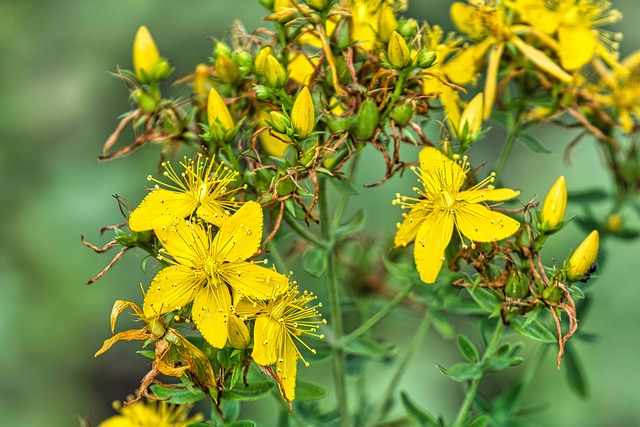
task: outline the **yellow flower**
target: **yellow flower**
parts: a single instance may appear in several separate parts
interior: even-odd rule
[[[455,228],[459,234],[463,247],[467,247],[463,236],[474,242],[490,242],[503,239],[515,233],[519,227],[519,222],[503,214],[490,210],[484,203],[490,201],[503,201],[516,197],[520,192],[505,188],[497,189],[487,185],[494,180],[494,174],[467,190],[461,190],[467,178],[469,167],[466,158],[451,160],[434,147],[425,147],[420,153],[420,167],[417,172],[422,189],[414,188],[421,198],[416,198],[397,195],[393,203],[411,211],[403,215],[405,220],[398,227],[394,242],[396,247],[405,246],[415,240],[414,257],[421,279],[426,283],[434,283],[445,259],[444,254]]]
[[[389,8],[393,11],[400,11],[406,9],[406,1],[396,0],[346,0],[345,2],[349,7],[351,14],[351,40],[358,43],[358,46],[367,51],[373,51],[378,41],[385,43],[384,36],[390,32],[387,26],[383,30],[380,37],[379,33],[380,14],[389,14],[384,8]],[[390,25],[388,16],[383,19],[384,25]]]
[[[154,68],[161,58],[156,45],[149,31],[146,26],[140,26],[134,38],[133,49],[133,63],[134,71],[140,81],[147,82],[154,72]]]
[[[224,223],[213,238],[211,227],[204,228],[197,223],[176,219],[171,224],[153,230],[164,247],[159,258],[172,264],[159,272],[153,280],[145,296],[143,311],[147,317],[160,315],[180,309],[193,301],[191,313],[194,322],[205,339],[216,348],[224,347],[229,336],[229,327],[242,328],[231,316],[232,298],[237,299],[244,295],[261,299],[270,298],[288,289],[288,279],[275,271],[247,260],[257,252],[261,243],[263,216],[261,205],[250,200]]]
[[[163,176],[169,179],[171,183],[166,183],[149,176],[147,180],[156,182],[155,189],[150,192],[130,215],[129,220],[129,228],[134,231],[153,230],[155,222],[168,215],[180,218],[186,218],[195,212],[198,217],[219,227],[224,223],[233,211],[239,207],[240,203],[231,196],[242,187],[228,188],[237,180],[238,172],[230,170],[225,166],[216,164],[214,159],[210,160],[199,155],[197,161],[184,159],[180,164],[185,170],[179,175],[168,161],[162,163],[164,170]]]
[[[114,409],[118,411],[120,415],[115,415],[107,419],[98,425],[98,427],[186,427],[191,424],[203,420],[201,413],[189,418],[188,413],[191,407],[187,405],[172,405],[165,401],[150,401],[146,402],[140,401],[122,407],[114,405]]]
[[[571,281],[576,281],[584,278],[586,274],[590,271],[591,267],[595,262],[597,257],[599,246],[599,234],[597,230],[595,230],[590,233],[572,254],[568,262],[569,265],[567,273],[568,279]]]
[[[195,71],[193,81],[193,86],[195,94],[204,99],[204,97],[208,95],[209,91],[211,88],[211,83],[209,79],[210,75],[209,68],[206,64],[197,64]]]
[[[315,123],[315,111],[312,96],[307,86],[304,86],[296,98],[293,105],[291,113],[291,123],[298,135],[298,139],[303,139],[310,135],[313,130]]]
[[[625,133],[631,133],[635,125],[634,116],[637,120],[640,116],[640,51],[636,51],[627,56],[620,64],[615,64],[612,70],[608,69],[602,62],[598,61],[593,62],[594,67],[600,77],[600,81],[589,90],[594,93],[594,97],[599,104],[613,107],[617,114],[617,122]]]
[[[274,54],[273,50],[270,46],[266,46],[261,49],[256,56],[254,60],[254,69],[257,75],[262,76],[264,75],[266,68],[266,64],[268,56],[273,56]]]
[[[566,182],[564,176],[560,176],[549,191],[545,199],[541,212],[541,221],[540,228],[546,230],[552,229],[560,224],[564,219],[567,201],[567,195]]]
[[[265,366],[276,364],[276,373],[281,383],[281,392],[284,398],[289,401],[294,401],[298,358],[302,360],[308,366],[296,344],[300,343],[315,355],[315,350],[308,347],[300,337],[304,334],[320,338],[325,336],[317,334],[317,327],[327,321],[318,319],[321,315],[317,310],[321,304],[310,307],[305,306],[317,298],[313,293],[303,292],[301,296],[297,286],[293,286],[286,292],[275,298],[263,301],[256,301],[244,299],[239,302],[236,308],[237,313],[241,318],[255,318],[253,358],[256,363]]]
[[[601,56],[608,62],[614,61],[617,56],[618,42],[621,37],[619,33],[611,33],[600,30],[596,27],[615,23],[621,19],[622,15],[617,9],[611,9],[610,1],[602,0],[557,0],[550,2],[542,0],[513,1],[510,7],[519,13],[523,21],[530,23],[533,27],[547,34],[557,33],[558,44],[557,48],[561,64],[564,69],[571,71],[578,69],[591,60],[596,54]]]
[[[310,84],[310,80],[318,65],[319,59],[315,57],[308,57],[305,55],[300,53],[296,53],[291,55],[287,68],[291,79],[301,84],[306,85]]]
[[[485,103],[484,119],[489,119],[495,98],[498,74],[501,59],[507,43],[511,44],[539,68],[554,77],[564,82],[570,82],[572,77],[543,52],[531,46],[521,39],[518,34],[519,31],[526,32],[527,28],[523,26],[513,26],[508,17],[508,13],[494,3],[474,3],[467,4],[459,2],[453,2],[450,11],[452,21],[457,28],[471,37],[476,42],[456,57],[456,66],[463,70],[470,68],[474,74],[477,66],[488,52],[487,68],[484,91]],[[463,72],[463,76],[468,77],[473,73]],[[453,80],[460,85],[468,82]]]

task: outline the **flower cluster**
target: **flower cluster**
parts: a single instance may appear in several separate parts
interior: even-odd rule
[[[394,294],[395,279],[412,285],[398,294],[406,297],[417,283],[434,284],[417,297],[421,310],[454,312],[466,303],[459,288],[465,288],[479,307],[506,324],[516,324],[524,335],[542,312],[556,328],[560,362],[566,341],[578,328],[575,296],[595,272],[601,232],[625,236],[620,207],[640,191],[640,170],[635,139],[619,141],[618,134],[634,134],[640,112],[640,54],[618,61],[618,35],[601,28],[620,19],[620,14],[604,0],[501,0],[453,2],[450,16],[459,33],[445,33],[439,25],[400,16],[408,2],[399,0],[261,0],[273,29],[262,28],[250,35],[237,25],[229,42],[215,41],[211,58],[175,82],[189,86],[193,94],[185,99],[166,95],[163,84],[173,70],[143,26],[134,38],[132,71],[120,71],[135,105],[104,145],[102,160],[127,155],[148,142],[162,145],[162,177],[148,176],[154,186],[137,207],[127,212],[123,200],[119,200],[127,222],[115,227],[116,237],[101,249],[84,242],[99,253],[119,244],[123,249],[92,282],[101,277],[129,248],[141,248],[159,262],[159,269],[145,289],[142,305],[118,300],[111,315],[113,333],[116,318],[127,307],[143,324],[142,328],[114,334],[97,354],[103,353],[119,340],[139,340],[155,349],[144,353],[153,361],[135,400],[160,398],[170,387],[154,389],[160,375],[179,378],[186,389],[210,398],[222,418],[235,386],[250,389],[259,374],[273,379],[292,411],[300,359],[306,365],[305,352],[315,353],[309,340],[329,337],[323,349],[334,359],[340,417],[349,419],[345,377],[347,355],[359,358],[358,340],[403,298],[392,298],[387,309],[372,314],[359,296]],[[616,205],[606,220],[576,220],[589,235],[561,265],[546,265],[541,256],[546,240],[566,226],[567,191],[565,177],[558,178],[540,207],[503,183],[527,178],[503,173],[514,144],[520,140],[535,152],[550,151],[528,132],[541,122],[580,127],[583,131],[569,150],[585,135],[595,136],[616,182]],[[393,241],[363,231],[365,213],[344,220],[349,198],[361,191],[353,184],[359,158],[366,149],[378,156],[367,167],[380,167],[379,181],[366,183],[365,187],[379,186],[408,170],[416,174],[419,185],[392,201],[404,211]],[[489,123],[505,128],[508,140],[493,172],[486,174],[472,147],[489,135]],[[284,272],[287,260],[301,254],[301,268],[321,281],[320,299],[331,299],[331,322],[325,327],[316,293],[304,290]],[[343,327],[342,306],[356,307],[362,326]],[[118,147],[121,131],[131,125],[135,142]],[[473,375],[491,365],[471,354]],[[169,158],[178,153],[185,156],[177,164]],[[194,336],[182,330],[193,324]]]

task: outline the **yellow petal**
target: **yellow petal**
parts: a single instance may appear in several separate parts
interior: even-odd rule
[[[417,234],[414,249],[414,257],[416,265],[422,281],[428,284],[434,283],[445,259],[444,254],[446,248],[452,236],[454,224],[453,215],[448,211],[442,211],[440,212],[435,212],[425,219]]]
[[[229,311],[231,306],[231,297],[227,287],[222,284],[209,284],[199,291],[195,297],[192,312],[192,316],[195,323],[203,337],[215,348],[223,348],[227,342],[228,332],[227,322],[230,315]]]
[[[220,228],[226,221],[231,216],[229,212],[224,210],[220,205],[220,203],[214,201],[216,196],[210,196],[207,198],[211,200],[206,199],[202,201],[200,207],[196,210],[197,215],[205,221],[216,226],[216,227]]]
[[[466,237],[473,241],[484,242],[491,242],[503,239],[510,236],[516,232],[520,226],[519,222],[501,213],[493,211],[484,205],[477,203],[471,203],[467,204],[463,204],[456,209],[456,224],[460,232]]]
[[[258,251],[262,237],[263,215],[261,205],[253,201],[248,201],[225,222],[216,235],[213,244],[215,254],[218,261],[236,262],[248,259]]]
[[[482,113],[485,105],[483,93],[480,92],[468,103],[463,112],[460,119],[460,127],[464,130],[466,122],[466,127],[469,134],[475,134],[481,130],[483,119],[483,115]]]
[[[108,350],[112,345],[119,341],[145,340],[151,338],[149,331],[144,328],[143,329],[120,332],[116,334],[110,338],[104,341],[103,346],[95,353],[94,357],[97,357]]]
[[[519,38],[514,36],[510,40],[511,43],[517,47],[520,52],[537,66],[544,71],[564,82],[572,82],[572,77],[543,52],[527,44]]]
[[[281,390],[284,397],[290,401],[294,400],[295,396],[295,390],[297,370],[297,349],[291,337],[284,337],[283,347],[280,352],[280,356],[276,364],[276,371],[282,383],[283,390]]]
[[[174,265],[162,269],[153,279],[145,296],[144,301],[143,309],[145,316],[149,318],[167,313],[182,308],[193,300],[196,293],[201,287],[203,282],[203,278],[194,273],[191,268],[180,265]]]
[[[419,154],[420,168],[422,172],[422,178],[425,182],[426,190],[439,191],[443,188],[450,191],[456,191],[460,189],[466,179],[466,175],[459,163],[455,162],[447,157],[440,151],[433,147],[424,147]]]
[[[282,157],[284,151],[289,145],[272,135],[269,130],[264,130],[266,131],[261,132],[259,136],[262,147],[267,154],[271,156],[278,157]],[[270,118],[270,114],[263,110],[261,110],[259,114],[259,127],[268,126],[264,120]],[[284,138],[289,138],[284,135],[280,134]]]
[[[403,221],[400,225],[395,235],[394,242],[395,247],[405,247],[415,239],[419,229],[424,219],[428,216],[430,212],[416,205],[409,213],[407,213]]]
[[[234,129],[235,124],[227,106],[218,92],[212,87],[209,92],[207,108],[208,120],[208,124],[211,126],[218,123],[226,130]]]
[[[597,43],[596,36],[590,28],[586,27],[560,27],[558,30],[558,38],[560,45],[560,50],[559,54],[561,62],[563,68],[570,71],[576,70],[591,60],[595,52]]]
[[[300,84],[308,85],[319,61],[317,58],[308,58],[304,55],[300,54],[292,54],[288,65],[289,77]]]
[[[459,198],[470,203],[477,203],[489,201],[503,201],[511,199],[518,196],[521,192],[507,188],[493,189],[483,188],[483,189],[463,191],[459,193]]]
[[[235,315],[230,313],[228,320],[228,336],[229,342],[231,346],[237,349],[244,349],[249,345],[250,341],[250,334],[248,329],[244,322]]]
[[[208,253],[209,247],[209,238],[203,227],[196,223],[191,223],[181,219],[175,219],[168,225],[163,225],[167,222],[162,220],[162,226],[154,227],[155,234],[167,253],[173,257],[175,261],[185,266],[193,266],[195,261],[203,258],[204,254]]]
[[[269,268],[264,267],[251,262],[234,262],[222,264],[217,271],[221,278],[235,290],[240,292],[241,294],[261,299],[266,299],[279,294],[287,290],[289,282],[287,277]]]
[[[252,357],[257,364],[264,365],[269,365],[277,362],[279,348],[282,344],[282,340],[284,332],[280,323],[268,315],[258,316],[255,322],[254,333],[254,347],[252,353]]]
[[[184,218],[192,214],[197,205],[197,200],[189,193],[172,191],[164,189],[156,189],[147,194],[147,195],[136,209],[131,212],[129,219],[129,226],[132,231],[144,231],[153,229],[153,223],[161,214],[169,213],[178,218]]]
[[[458,30],[467,34],[472,38],[479,39],[486,35],[486,30],[483,23],[482,16],[478,11],[476,7],[460,2],[455,2],[451,5],[450,12],[450,16],[454,25]]]
[[[462,50],[448,62],[442,66],[442,70],[449,80],[455,84],[462,85],[475,82],[479,67],[483,61],[483,58],[487,50],[495,40],[489,38],[476,45],[471,46]]]
[[[484,103],[484,112],[483,116],[486,121],[490,118],[493,105],[495,99],[497,84],[500,61],[504,50],[504,43],[500,43],[492,46],[490,50],[485,82],[484,95],[485,98]]]
[[[439,98],[445,111],[447,119],[453,128],[455,134],[459,136],[460,128],[459,130],[460,120],[460,110],[458,104],[459,97],[458,92],[452,89],[451,87],[443,85],[440,82],[441,85]]]
[[[578,247],[571,256],[569,260],[568,278],[572,281],[578,280],[584,277],[589,271],[592,265],[596,260],[599,247],[599,234],[597,230],[595,230],[590,233]]]

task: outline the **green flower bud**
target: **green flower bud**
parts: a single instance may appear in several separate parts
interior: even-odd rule
[[[400,126],[405,126],[410,122],[414,115],[414,106],[412,102],[407,102],[402,104],[401,104],[394,107],[391,113],[391,118]]]
[[[286,196],[291,194],[295,190],[296,186],[291,177],[287,177],[278,183],[276,189],[277,194],[281,196]],[[282,178],[286,174],[281,171],[277,174],[276,182]]]
[[[279,133],[286,134],[290,133],[291,128],[291,124],[290,120],[287,116],[280,112],[276,111],[271,111],[269,115],[269,122],[271,126],[274,131]]]
[[[213,55],[216,59],[219,55],[225,55],[228,57],[232,56],[231,55],[231,48],[226,43],[222,42],[216,42],[215,46],[214,47]]]
[[[146,113],[151,113],[155,110],[157,106],[157,102],[155,98],[149,94],[140,89],[136,89],[130,94],[135,100],[141,110]]]
[[[351,131],[357,140],[364,141],[371,139],[378,125],[379,118],[379,114],[376,103],[370,99],[365,99],[362,103],[357,113],[354,121],[352,124]]]
[[[239,67],[243,68],[245,70],[250,70],[253,64],[254,59],[250,53],[245,51],[241,51],[236,53],[235,60]]]
[[[516,271],[509,276],[505,285],[504,291],[507,297],[515,299],[519,299],[523,298],[527,296],[529,292],[528,282],[525,276],[523,276],[520,272]]]
[[[437,56],[436,52],[426,49],[422,49],[418,55],[416,62],[419,67],[423,68],[428,68],[432,66],[436,60]]]
[[[413,38],[416,34],[418,30],[418,22],[414,19],[403,19],[398,25],[396,31],[402,36],[408,38]]]

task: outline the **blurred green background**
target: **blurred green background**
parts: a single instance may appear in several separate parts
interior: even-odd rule
[[[112,194],[136,201],[144,196],[145,177],[157,169],[158,147],[147,145],[130,156],[105,163],[96,161],[103,143],[117,123],[117,116],[129,108],[126,91],[119,81],[107,74],[118,66],[131,69],[130,48],[136,28],[143,23],[149,27],[163,55],[176,67],[175,77],[190,73],[194,65],[210,56],[213,45],[208,36],[222,37],[236,17],[251,29],[259,25],[263,9],[250,0],[65,1],[3,0],[0,4],[0,166],[4,178],[0,206],[3,232],[0,245],[0,426],[77,426],[79,416],[86,416],[95,424],[111,414],[111,402],[133,392],[146,368],[144,358],[130,356],[139,344],[119,344],[96,360],[92,355],[109,335],[108,318],[114,299],[142,300],[138,283],[150,280],[140,269],[141,254],[132,251],[102,280],[91,286],[83,284],[106,265],[113,254],[97,256],[79,242],[81,233],[92,243],[103,244],[109,239],[98,235],[99,227],[122,221]],[[536,407],[529,417],[534,426],[640,426],[639,310],[640,242],[606,241],[608,257],[601,278],[591,284],[592,310],[580,327],[598,336],[595,343],[576,342],[577,353],[589,372],[590,398],[582,401],[569,391],[562,372],[556,372],[554,357],[548,357],[529,398]],[[600,166],[594,142],[588,139],[576,149],[570,166],[562,161],[562,152],[573,136],[567,131],[546,128],[535,135],[556,153],[551,156],[535,155],[518,146],[507,170],[508,184],[522,189],[522,201],[545,193],[559,174],[565,174],[570,189],[610,188],[609,179]],[[435,363],[449,364],[458,361],[454,345],[431,333],[401,386],[430,411],[452,417],[460,398],[458,388],[435,369]],[[391,233],[400,213],[390,202],[398,188],[408,189],[413,185],[411,177],[387,187],[364,191],[358,203],[377,209],[369,218],[371,228]],[[640,47],[640,32],[634,20],[640,12],[640,4],[633,0],[618,0],[613,3],[626,17],[614,30],[624,32],[623,54]],[[409,15],[448,26],[448,0],[413,0]],[[401,312],[387,320],[381,330],[399,337],[396,344],[402,348],[415,328],[415,319],[405,318]],[[546,252],[561,261],[585,234],[571,225]],[[499,132],[483,140],[471,155],[478,159],[495,159],[503,141]],[[375,167],[378,158],[372,155],[371,165],[358,179],[371,183],[382,177]],[[326,376],[327,364],[310,368],[311,376]],[[627,211],[625,219],[637,223]]]

